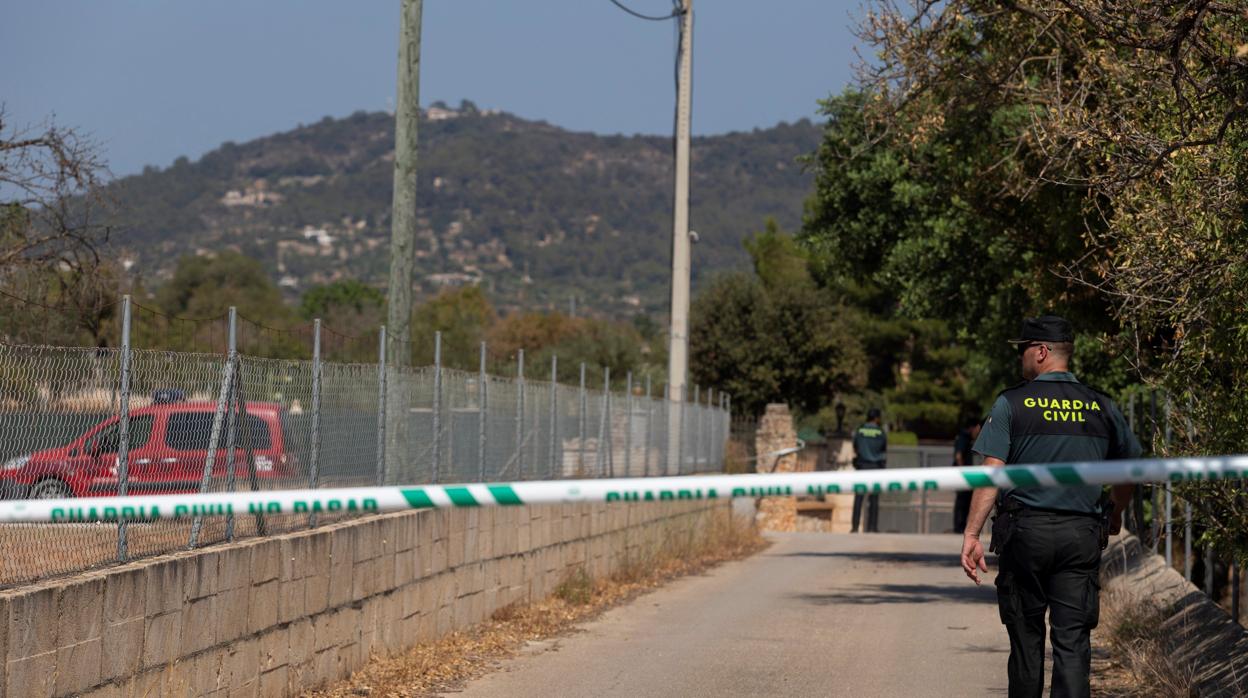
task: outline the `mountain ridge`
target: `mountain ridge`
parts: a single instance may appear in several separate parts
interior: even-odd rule
[[[479,111],[466,102],[459,110],[434,106],[422,113],[418,186],[417,276],[422,295],[451,284],[483,283],[501,308],[563,309],[575,295],[578,305],[609,313],[664,312],[667,301],[670,255],[672,158],[670,137],[607,135],[573,131],[495,111]],[[343,277],[381,286],[387,282],[394,118],[382,112],[359,112],[341,119],[331,118],[243,143],[228,142],[193,162],[181,157],[164,170],[152,167],[109,185],[122,221],[112,244],[127,266],[144,278],[168,279],[178,257],[232,249],[261,260],[289,297]],[[694,282],[747,263],[740,242],[769,216],[790,229],[798,224],[811,181],[795,158],[816,148],[821,130],[806,120],[767,128],[692,139],[691,221],[701,240],[694,248]]]

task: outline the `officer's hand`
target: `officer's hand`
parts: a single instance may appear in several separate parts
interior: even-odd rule
[[[978,537],[965,535],[961,558],[962,568],[967,576],[978,585],[981,581],[979,571],[987,573],[988,569],[986,563],[983,548]]]

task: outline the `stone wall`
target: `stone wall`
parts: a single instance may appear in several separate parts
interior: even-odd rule
[[[545,598],[576,567],[600,578],[681,530],[697,536],[714,517],[728,515],[730,503],[726,501],[551,505],[401,512],[323,526],[317,529],[174,554],[0,593],[0,698],[32,696],[155,696],[166,695],[283,696],[348,675],[375,654],[394,653],[485,619],[505,605]]]
[[[757,472],[770,473],[795,472],[798,465],[798,454],[789,454],[778,458],[765,455],[794,447],[798,443],[791,412],[786,404],[774,403],[767,406],[757,428],[755,442],[757,458],[756,467]],[[762,530],[788,532],[797,531],[797,516],[796,501],[794,497],[762,497],[757,502],[757,522]]]
[[[1161,626],[1167,641],[1171,662],[1176,666],[1189,667],[1192,675],[1193,695],[1230,698],[1248,695],[1248,631],[1174,569],[1166,565],[1164,558],[1144,548],[1138,538],[1125,532],[1111,540],[1101,559],[1101,580],[1103,591],[1118,590],[1129,599],[1152,602],[1165,611]]]

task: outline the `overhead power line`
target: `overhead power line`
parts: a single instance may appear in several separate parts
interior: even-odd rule
[[[642,14],[628,7],[618,0],[610,0],[610,2],[625,12],[637,18],[652,21],[664,21],[674,18],[679,17],[681,13],[679,6],[674,9],[673,12],[667,15],[658,16]]]

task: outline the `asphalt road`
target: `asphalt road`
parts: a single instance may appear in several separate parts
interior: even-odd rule
[[[722,565],[707,574],[678,580],[584,625],[579,633],[536,645],[465,687],[459,696],[481,697],[622,696],[973,696],[1005,694],[1008,640],[998,620],[992,583],[977,588],[962,575],[957,559],[961,538],[956,536],[779,534],[770,549],[747,560]]]

